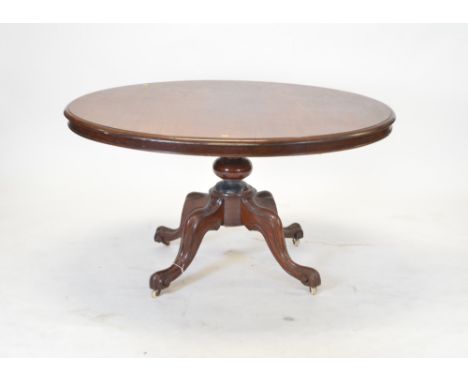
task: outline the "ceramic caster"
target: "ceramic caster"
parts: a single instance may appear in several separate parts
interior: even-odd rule
[[[294,246],[298,247],[300,243],[300,239],[297,239],[294,237],[293,236],[292,241],[294,245]]]
[[[314,287],[315,288],[309,287],[309,290],[312,295],[316,295],[317,293],[317,289],[318,288]]]
[[[151,294],[152,298],[154,298],[154,299],[160,296],[161,290],[153,290]]]

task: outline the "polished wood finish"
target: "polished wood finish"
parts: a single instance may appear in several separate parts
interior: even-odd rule
[[[211,194],[206,205],[203,207],[192,210],[190,214],[183,219],[181,230],[181,239],[179,251],[172,265],[165,269],[153,274],[150,279],[150,287],[156,292],[155,295],[158,296],[163,288],[167,288],[171,282],[181,275],[191,263],[198,249],[205,234],[210,230],[217,230],[223,224],[223,200],[216,194]]]
[[[196,254],[204,235],[211,230],[217,230],[221,226],[244,226],[248,229],[260,232],[265,239],[273,255],[283,269],[312,290],[318,287],[321,282],[320,275],[315,269],[297,264],[289,256],[286,245],[285,237],[291,237],[295,242],[303,237],[303,231],[298,223],[294,223],[287,227],[283,228],[272,194],[267,191],[258,192],[252,187],[241,180],[251,172],[251,163],[245,158],[218,158],[213,166],[216,174],[224,180],[215,185],[208,193],[191,193],[187,195],[184,205],[180,224],[178,228],[172,229],[162,226],[158,227],[155,234],[155,241],[168,245],[172,241],[181,237],[179,251],[172,265],[165,269],[154,273],[150,279],[150,286],[153,290],[155,296],[159,296],[162,290],[166,288],[188,268]],[[237,174],[234,180],[231,174]]]
[[[170,241],[180,238],[182,232],[182,228],[185,222],[192,211],[198,208],[204,207],[207,203],[209,199],[208,194],[201,193],[197,192],[192,192],[187,195],[183,208],[182,213],[180,224],[177,229],[173,229],[163,226],[158,227],[154,236],[154,241],[159,242],[169,246]]]
[[[153,274],[150,279],[150,285],[156,297],[185,271],[193,260],[205,234],[222,226],[242,226],[261,233],[274,257],[286,272],[313,290],[321,283],[320,275],[315,269],[295,263],[288,254],[285,238],[291,238],[296,245],[304,234],[298,222],[283,228],[272,194],[267,191],[258,192],[243,180],[252,172],[252,164],[246,157],[265,156],[279,156],[321,153],[354,148],[380,140],[390,134],[395,117],[392,110],[383,103],[360,95],[329,89],[308,86],[276,83],[237,81],[182,81],[136,85],[104,90],[80,97],[67,106],[65,112],[71,130],[87,138],[114,145],[143,150],[189,154],[218,156],[213,165],[214,173],[222,179],[206,193],[193,192],[187,195],[182,211],[179,227],[174,229],[163,226],[158,227],[154,236],[155,241],[168,245],[172,240],[181,239],[178,253],[172,265]]]
[[[353,148],[374,142],[387,136],[395,119],[393,111],[381,102],[356,94],[330,89],[299,85],[263,82],[235,81],[182,81],[136,85],[104,90],[83,96],[70,103],[65,110],[65,115],[69,120],[69,127],[78,134],[97,141],[120,146],[144,150],[229,157],[275,156],[320,153]]]
[[[246,158],[227,158],[223,157],[216,160],[213,165],[213,169],[216,175],[224,179],[229,180],[240,180],[247,177],[252,172],[252,166],[250,161]]]

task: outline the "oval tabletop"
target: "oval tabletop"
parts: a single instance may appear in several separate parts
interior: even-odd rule
[[[348,149],[371,143],[386,137],[391,131],[391,126],[395,119],[393,111],[383,103],[361,95],[335,90],[310,86],[263,82],[237,81],[181,81],[175,82],[150,83],[103,90],[76,99],[67,106],[65,115],[69,121],[69,127],[77,134],[100,142],[137,149],[200,155],[231,156],[273,156],[320,153]]]

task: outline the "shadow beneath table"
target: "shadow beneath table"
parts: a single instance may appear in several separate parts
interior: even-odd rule
[[[183,274],[171,284],[169,288],[163,290],[162,294],[171,294],[197,283],[199,281],[228,268],[243,263],[247,263],[247,252],[232,250],[225,250],[224,253],[220,254],[222,257],[209,264],[204,266],[202,269],[190,274]]]

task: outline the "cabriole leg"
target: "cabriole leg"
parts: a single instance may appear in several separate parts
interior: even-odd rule
[[[182,224],[181,239],[179,250],[173,264],[169,267],[153,274],[150,279],[150,288],[153,289],[153,297],[159,296],[161,290],[168,287],[170,283],[180,276],[187,268],[191,263],[198,249],[205,234],[211,230],[218,230],[223,221],[223,199],[212,195],[206,206],[191,211]]]
[[[283,228],[284,238],[292,238],[293,244],[298,247],[300,240],[304,237],[303,231],[299,223],[293,223]],[[258,205],[268,208],[272,210],[277,214],[277,208],[272,194],[268,191],[259,191],[255,196],[255,200]]]
[[[264,237],[273,255],[283,269],[292,276],[296,278],[309,288],[313,294],[321,282],[319,273],[315,269],[303,266],[296,263],[291,259],[287,251],[281,220],[274,209],[264,207],[257,202],[258,198],[257,199],[253,193],[241,199],[241,215],[243,224],[250,230],[255,230],[260,232]]]
[[[202,207],[206,205],[209,199],[209,195],[205,193],[192,192],[187,195],[184,204],[181,216],[181,220],[178,228],[174,229],[163,226],[159,226],[156,230],[154,237],[154,241],[162,243],[166,245],[169,245],[171,241],[178,239],[181,235],[183,222],[184,222],[192,211],[198,208]]]

